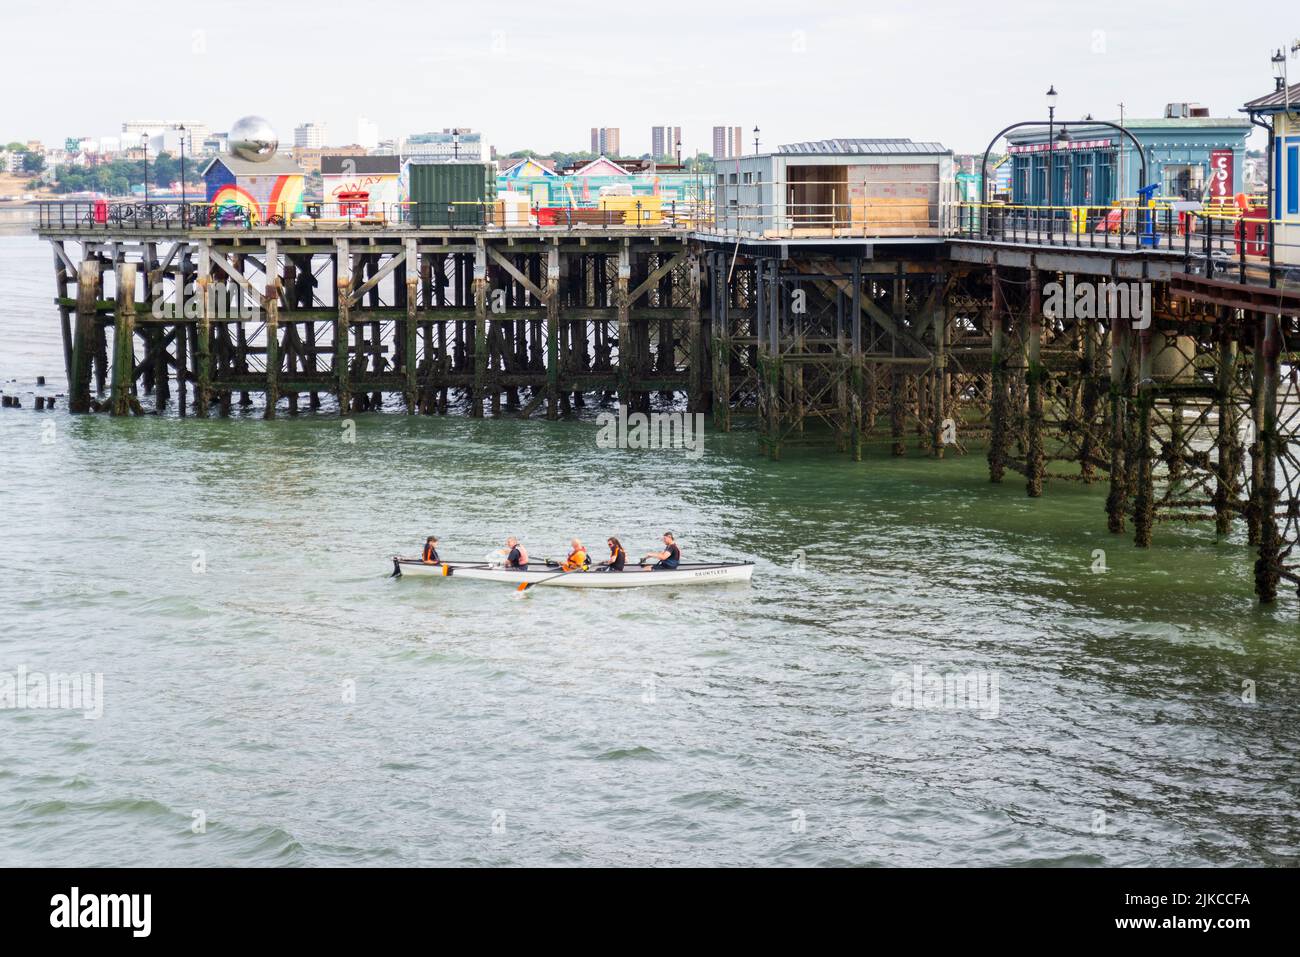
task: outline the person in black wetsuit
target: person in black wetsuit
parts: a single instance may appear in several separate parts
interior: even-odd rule
[[[656,570],[672,570],[677,568],[680,562],[681,555],[680,548],[676,543],[673,533],[667,532],[663,533],[664,551],[649,553],[643,557],[642,562],[645,571]],[[652,566],[645,565],[645,561],[652,558],[657,559],[657,563]]]
[[[600,563],[600,567],[610,571],[615,571],[620,572],[624,570],[626,559],[626,553],[620,542],[617,538],[611,537],[607,543],[610,550],[610,557],[607,561]]]

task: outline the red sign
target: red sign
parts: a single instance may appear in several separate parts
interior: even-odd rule
[[[1232,193],[1234,166],[1233,150],[1228,149],[1215,149],[1210,152],[1210,161],[1209,194],[1212,199],[1228,199]]]

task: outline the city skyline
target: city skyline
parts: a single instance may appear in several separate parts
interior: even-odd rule
[[[900,137],[938,141],[957,152],[979,152],[1000,126],[1044,114],[1043,94],[1051,84],[1060,92],[1058,118],[1117,117],[1121,101],[1129,116],[1159,116],[1167,102],[1200,100],[1217,116],[1235,116],[1241,104],[1270,90],[1269,54],[1291,36],[1223,34],[1202,28],[1217,9],[1206,1],[1180,5],[1184,17],[1171,21],[1164,5],[1093,4],[1082,18],[1064,4],[1010,2],[993,11],[953,4],[921,12],[898,2],[874,3],[869,11],[848,11],[814,0],[796,12],[759,2],[742,19],[719,9],[667,2],[689,13],[692,29],[684,34],[666,17],[645,21],[635,58],[625,56],[610,27],[530,22],[526,5],[503,2],[502,29],[452,23],[408,63],[390,64],[367,50],[352,51],[348,83],[327,74],[315,90],[301,81],[314,50],[328,47],[336,3],[233,6],[228,18],[187,17],[150,1],[140,9],[154,36],[158,75],[181,79],[149,87],[127,81],[133,67],[93,53],[130,43],[139,25],[105,18],[93,35],[75,37],[56,71],[38,48],[18,44],[0,65],[0,75],[13,90],[39,75],[44,95],[7,103],[0,137],[55,142],[72,135],[108,135],[121,121],[105,117],[105,102],[76,95],[87,86],[115,90],[111,111],[124,116],[197,116],[218,132],[249,112],[266,116],[286,143],[296,127],[312,118],[333,130],[356,131],[363,116],[389,138],[455,125],[491,130],[497,150],[580,151],[588,141],[590,114],[631,133],[620,146],[627,156],[651,152],[648,130],[668,114],[682,127],[683,156],[712,151],[712,129],[722,117],[745,128],[745,152],[753,149],[751,128],[761,127],[761,149],[820,137]],[[580,110],[528,109],[499,93],[516,83],[558,104],[567,90],[583,102]],[[16,36],[41,30],[43,11],[22,7],[10,14]],[[1215,76],[1167,72],[1161,64],[1210,62]],[[377,15],[401,20],[418,14],[417,5],[388,2]],[[1241,12],[1282,20],[1282,4],[1268,0]],[[223,67],[223,84],[201,82],[217,62]],[[852,91],[852,110],[823,91]],[[259,17],[258,32],[238,27],[242,15]],[[98,19],[90,3],[74,0],[68,5]],[[299,39],[289,48],[275,38],[289,34]]]

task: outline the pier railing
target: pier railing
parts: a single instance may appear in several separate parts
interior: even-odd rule
[[[1270,220],[1256,209],[1248,213],[1227,204],[1206,205],[1200,208],[1182,208],[1168,204],[1151,207],[1122,205],[1100,206],[1043,206],[961,203],[954,212],[954,237],[1025,246],[1043,246],[1159,252],[1182,258],[1186,272],[1235,282],[1293,286],[1300,285],[1300,221]]]
[[[382,227],[480,230],[490,228],[535,227],[539,228],[618,227],[685,229],[712,220],[712,203],[672,201],[666,203],[622,196],[618,204],[543,207],[499,201],[461,201],[446,203],[373,203],[357,200],[337,202],[307,201],[294,211],[268,206],[169,201],[144,202],[99,200],[50,201],[37,204],[37,228],[41,230],[125,230],[129,231],[190,230],[346,230]]]

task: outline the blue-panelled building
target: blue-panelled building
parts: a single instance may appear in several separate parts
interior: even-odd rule
[[[1066,126],[1066,139],[1060,139],[1061,125],[1053,129],[1049,148],[1049,126],[1020,128],[1007,135],[1012,165],[1012,203],[1019,205],[1046,206],[1106,206],[1118,199],[1135,197],[1140,184],[1141,158],[1132,141],[1117,129],[1087,122]],[[1122,126],[1138,140],[1147,159],[1147,182],[1159,181],[1156,196],[1174,199],[1199,200],[1229,198],[1242,190],[1246,144],[1253,127],[1247,118],[1218,118],[1196,115],[1148,119],[1125,119]],[[1047,175],[1049,159],[1053,169],[1050,186]]]

